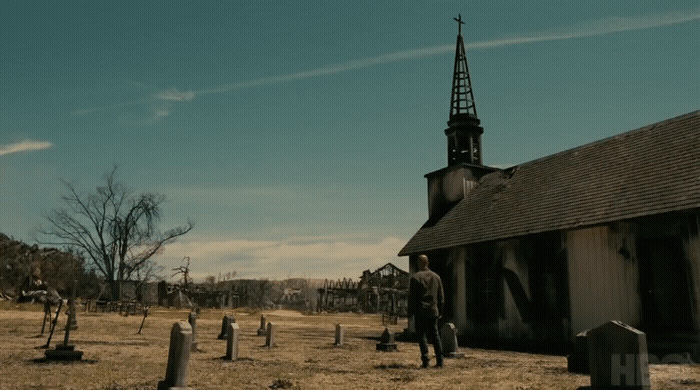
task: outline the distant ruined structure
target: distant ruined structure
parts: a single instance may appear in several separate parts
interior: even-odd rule
[[[318,289],[318,302],[317,306],[319,311],[359,311],[367,313],[382,313],[393,315],[406,316],[409,273],[397,267],[390,262],[372,272],[368,270],[364,271],[359,281],[355,282],[351,279],[344,278],[336,281],[330,280],[325,281],[323,287]]]

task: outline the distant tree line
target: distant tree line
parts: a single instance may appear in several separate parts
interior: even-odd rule
[[[56,248],[40,248],[36,245],[30,245],[0,233],[0,293],[8,298],[21,299],[23,295],[37,289],[54,288],[61,296],[67,296],[74,280],[79,280],[79,294],[83,296],[96,296],[100,291],[103,283],[98,275],[94,271],[87,268],[83,259],[75,253],[69,250],[60,250]]]

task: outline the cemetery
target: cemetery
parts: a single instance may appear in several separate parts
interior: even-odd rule
[[[380,314],[337,313],[307,314],[288,310],[256,311],[241,308],[236,310],[202,309],[197,315],[189,309],[150,307],[147,316],[128,316],[113,312],[85,312],[84,304],[78,300],[74,330],[69,327],[69,341],[64,337],[69,318],[64,307],[58,315],[50,348],[45,348],[50,326],[42,333],[43,305],[0,302],[0,343],[5,347],[0,350],[0,389],[159,389],[180,388],[203,389],[256,389],[279,388],[312,389],[389,389],[393,388],[498,389],[586,389],[594,381],[611,380],[610,371],[621,375],[614,384],[642,384],[644,389],[692,389],[700,387],[700,365],[680,362],[661,362],[662,358],[634,355],[629,346],[644,347],[646,340],[623,324],[610,323],[590,331],[593,340],[602,340],[603,347],[587,347],[595,355],[609,354],[596,360],[610,362],[610,367],[595,366],[592,374],[568,372],[566,356],[537,354],[469,348],[455,343],[454,325],[446,324],[441,328],[443,341],[453,358],[447,360],[443,369],[421,369],[417,343],[393,336],[405,331],[406,319],[402,318],[397,325],[383,325]],[[72,360],[49,360],[47,351],[79,351],[81,356]],[[619,342],[604,341],[611,336]]]
[[[488,8],[486,1],[469,8],[469,20],[458,13],[456,45],[444,44],[441,28],[432,25],[453,5],[429,4],[362,6],[299,1],[290,6],[236,2],[172,6],[91,4],[12,2],[0,16],[0,41],[9,56],[0,73],[9,74],[0,126],[11,130],[0,136],[1,229],[11,228],[18,238],[0,233],[0,390],[34,389],[163,390],[224,389],[466,389],[677,390],[700,389],[700,112],[697,107],[697,55],[693,56],[700,9],[678,10],[659,1],[637,7],[569,4],[557,13],[555,2]],[[447,129],[437,101],[448,80],[439,70],[454,53]],[[466,49],[477,51],[475,73],[487,105],[477,113]],[[114,164],[94,190],[80,180],[110,161]],[[444,134],[448,160],[436,167],[435,138]],[[427,185],[427,214],[414,206]],[[421,190],[412,180],[427,170]],[[341,276],[367,268],[357,280]],[[623,16],[622,8],[649,8]]]

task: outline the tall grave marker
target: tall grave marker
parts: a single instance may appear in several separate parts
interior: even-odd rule
[[[646,334],[630,326],[618,321],[610,321],[588,332],[588,338],[589,363],[591,383],[592,388],[650,390],[650,382]]]
[[[189,361],[193,335],[192,328],[187,322],[179,321],[174,324],[171,330],[169,352],[167,365],[165,379],[158,383],[158,390],[193,390],[187,386],[188,366]]]

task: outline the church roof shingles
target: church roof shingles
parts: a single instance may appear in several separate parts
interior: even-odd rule
[[[700,208],[700,110],[506,169],[484,175],[476,187],[433,226],[421,228],[400,251],[400,256],[432,250],[549,231],[574,228],[662,213]]]

